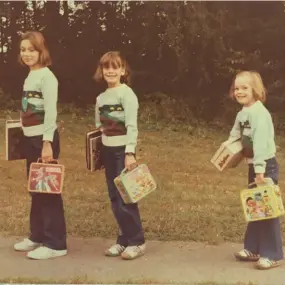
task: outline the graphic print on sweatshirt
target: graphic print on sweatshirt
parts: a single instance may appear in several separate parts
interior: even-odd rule
[[[44,118],[45,114],[44,109],[44,101],[43,96],[41,92],[33,91],[25,91],[23,92],[22,103],[22,110],[21,114],[22,124],[25,127],[40,125],[44,123]]]
[[[239,122],[241,131],[241,140],[243,147],[243,153],[245,157],[249,158],[253,158],[254,155],[253,150],[253,144],[251,136],[251,128],[250,123],[248,119],[244,120],[246,121],[241,121]]]
[[[99,107],[100,116],[100,120],[103,127],[103,133],[107,136],[117,136],[126,135],[127,131],[125,126],[124,115],[124,109],[122,105],[120,104],[116,104],[114,105],[104,105],[101,107]]]

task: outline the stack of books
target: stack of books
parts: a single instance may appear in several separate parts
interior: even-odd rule
[[[93,171],[100,170],[104,168],[102,160],[102,133],[100,130],[96,129],[86,133],[86,159],[87,169],[88,169],[93,172]]]

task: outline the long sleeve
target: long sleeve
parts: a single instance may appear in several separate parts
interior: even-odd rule
[[[130,92],[126,92],[123,97],[122,103],[125,113],[125,126],[127,130],[127,134],[126,147],[125,152],[130,152],[135,153],[136,146],[137,144],[138,130],[137,126],[138,106],[139,108],[137,96],[135,94],[131,89]]]
[[[98,102],[98,99],[96,99],[95,110],[95,124],[96,128],[100,128],[101,127],[100,114]]]
[[[265,114],[261,112],[260,116],[256,115],[252,117],[252,123],[251,121],[252,129],[253,151],[254,154],[253,161],[255,172],[256,173],[265,173],[266,165],[266,159],[268,151],[268,138],[272,137],[272,132],[270,126],[271,121],[270,123],[271,118]]]
[[[234,125],[231,130],[230,133],[228,140],[228,142],[232,142],[237,140],[241,138],[241,130],[239,120],[239,113],[238,113],[235,120]]]
[[[57,111],[58,89],[58,82],[56,78],[53,74],[48,74],[50,75],[47,75],[43,78],[42,91],[43,96],[44,100],[44,109],[45,113],[44,117],[44,121],[43,140],[52,141],[54,136],[54,132],[56,128]]]

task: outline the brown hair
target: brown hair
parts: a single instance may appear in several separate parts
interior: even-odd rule
[[[44,67],[48,66],[52,64],[52,61],[43,36],[42,33],[35,31],[27,31],[21,35],[21,39],[20,43],[24,40],[29,40],[33,46],[34,46],[35,50],[39,52],[39,64]],[[22,60],[21,55],[19,55],[19,61],[23,66],[24,64],[24,62]]]
[[[125,73],[121,78],[121,83],[125,83],[128,85],[132,84],[131,83],[130,74],[130,68],[126,60],[121,54],[119,51],[110,51],[106,53],[100,58],[99,63],[93,78],[98,82],[102,82],[104,81],[103,72],[103,68],[108,68],[111,66],[114,68],[121,68],[125,69]]]
[[[265,102],[266,98],[266,91],[261,77],[259,73],[254,71],[241,71],[234,77],[230,90],[230,96],[233,100],[235,98],[234,94],[235,82],[236,78],[240,76],[246,76],[250,78],[253,95],[256,100],[260,100],[261,102]]]

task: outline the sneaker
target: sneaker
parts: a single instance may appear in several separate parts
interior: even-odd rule
[[[24,240],[20,242],[15,244],[14,247],[15,250],[18,251],[29,251],[33,250],[39,246],[40,246],[40,243],[38,243],[34,242],[27,238],[24,239]]]
[[[258,269],[264,270],[269,269],[276,267],[277,267],[281,264],[277,261],[271,260],[270,259],[261,257],[258,261],[256,265]]]
[[[255,253],[253,253],[245,249],[242,250],[236,253],[235,254],[236,259],[240,260],[241,261],[258,261],[260,257],[260,255]]]
[[[129,246],[123,251],[121,255],[123,259],[131,260],[143,255],[145,252],[146,247],[145,244],[141,244],[143,245],[135,246]]]
[[[67,254],[67,250],[57,250],[51,249],[47,247],[43,246],[41,246],[32,251],[28,252],[27,257],[33,259],[40,260],[44,260],[57,257],[63,256]]]
[[[125,247],[119,244],[115,244],[105,251],[105,255],[108,256],[116,257],[117,256],[121,255],[121,254],[125,249]]]

